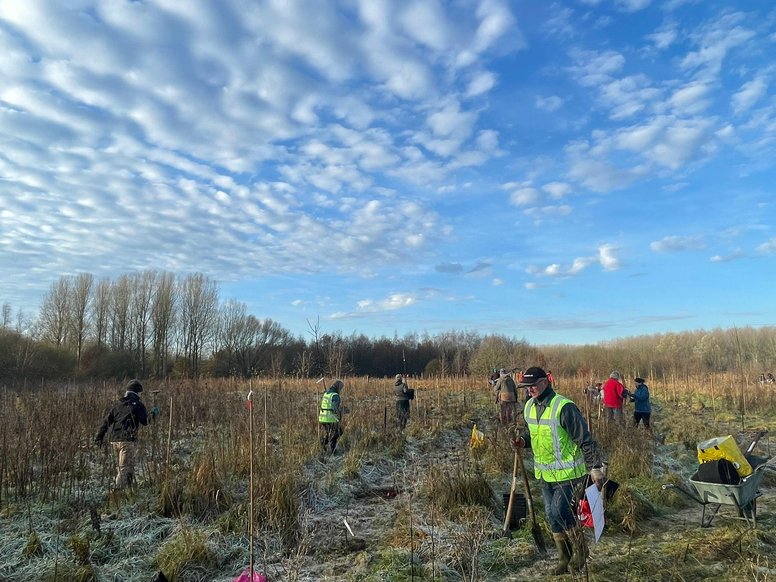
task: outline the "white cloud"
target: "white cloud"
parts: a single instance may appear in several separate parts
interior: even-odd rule
[[[677,169],[690,161],[699,154],[701,148],[710,138],[709,130],[711,122],[705,119],[696,119],[676,122],[665,130],[661,142],[654,145],[647,153],[647,157],[662,166],[673,169]]]
[[[776,237],[775,237],[762,244],[757,247],[757,251],[763,253],[771,253],[776,252]]]
[[[495,286],[499,286],[503,285],[503,280],[499,278],[496,278],[492,279],[492,285]]]
[[[535,105],[538,109],[549,112],[554,112],[561,108],[563,104],[563,100],[559,96],[553,95],[546,97],[536,97],[535,101]]]
[[[615,0],[617,5],[621,7],[624,11],[629,12],[636,12],[644,9],[651,4],[651,0]]]
[[[486,93],[492,89],[495,86],[497,78],[495,74],[489,71],[481,71],[473,76],[467,88],[466,93],[466,97],[475,97]]]
[[[678,37],[678,32],[676,24],[670,21],[662,26],[653,33],[647,36],[647,39],[651,40],[657,50],[664,50],[671,46]]]
[[[598,259],[602,267],[606,271],[614,271],[621,268],[621,263],[619,259],[613,255],[617,249],[614,245],[608,244],[604,244],[598,247]]]
[[[726,255],[715,255],[710,258],[711,262],[721,263],[734,261],[745,257],[745,254],[739,249],[738,249]]]
[[[539,191],[532,187],[523,187],[512,192],[510,196],[510,203],[516,206],[527,206],[536,203],[540,198]]]
[[[378,311],[394,310],[408,307],[416,303],[417,299],[415,295],[403,293],[395,293],[382,300],[376,301],[367,299],[359,301],[357,304],[359,311],[367,311],[371,312]]]
[[[650,243],[650,249],[655,252],[671,252],[693,250],[698,250],[705,247],[705,243],[702,236],[685,236],[671,235]]]
[[[616,247],[610,244],[603,244],[598,247],[596,255],[592,256],[575,258],[570,264],[552,263],[544,267],[530,266],[525,270],[532,275],[542,277],[570,277],[579,275],[592,265],[598,263],[604,271],[611,271],[618,270],[621,266],[620,262],[614,255]],[[526,288],[530,289],[535,288],[535,284],[529,288],[526,284]]]
[[[529,208],[524,210],[523,214],[533,219],[538,223],[551,219],[554,219],[567,216],[572,213],[572,207],[568,205],[545,205],[545,206]]]
[[[559,199],[564,197],[571,193],[573,189],[570,184],[562,182],[550,182],[542,186],[542,189],[549,194],[551,198],[555,199]]]
[[[675,91],[669,100],[669,104],[674,108],[680,112],[692,115],[699,113],[709,107],[710,101],[706,98],[712,89],[709,84],[702,82],[691,82]]]
[[[750,109],[756,103],[764,97],[768,88],[768,84],[764,77],[760,76],[744,84],[738,92],[733,95],[732,100],[732,106],[734,113],[739,114]]]
[[[703,78],[716,78],[720,71],[723,61],[730,51],[752,39],[756,34],[740,24],[746,16],[740,12],[727,12],[717,19],[708,23],[697,32],[690,35],[690,40],[697,45],[698,49],[687,54],[681,63],[683,68],[696,71]]]
[[[597,86],[610,81],[613,74],[619,72],[623,67],[625,63],[625,57],[621,54],[615,51],[611,51],[598,52],[574,50],[571,55],[575,62],[571,69],[572,74],[576,77],[579,83],[584,86]]]

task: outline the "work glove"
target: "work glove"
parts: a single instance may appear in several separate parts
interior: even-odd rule
[[[607,479],[608,467],[608,463],[604,463],[600,465],[597,465],[590,470],[590,475],[591,479],[598,489],[601,490]]]
[[[153,421],[154,420],[160,415],[161,411],[159,406],[158,405],[154,405],[150,411],[151,415]]]
[[[512,435],[509,440],[509,442],[512,446],[512,450],[516,452],[521,449],[525,448],[525,439],[518,435]]]

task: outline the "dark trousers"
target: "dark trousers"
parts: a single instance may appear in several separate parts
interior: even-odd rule
[[[333,453],[335,451],[337,442],[342,433],[342,429],[339,423],[320,423],[321,433],[320,442],[324,452],[328,450]]]
[[[410,415],[410,404],[409,400],[396,400],[396,409],[398,425],[400,430],[404,430],[409,419]]]
[[[541,489],[544,501],[545,515],[550,528],[553,533],[559,533],[572,528],[576,525],[576,512],[574,506],[573,489],[576,482],[571,480],[556,482],[548,482],[541,480]]]
[[[638,426],[640,422],[643,420],[645,428],[650,428],[650,419],[651,413],[647,412],[634,412],[634,426]]]
[[[508,425],[514,423],[515,412],[517,403],[513,401],[501,401],[499,404],[499,420],[502,425]]]

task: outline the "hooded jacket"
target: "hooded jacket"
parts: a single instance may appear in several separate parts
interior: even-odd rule
[[[138,393],[129,391],[115,403],[102,424],[95,439],[96,444],[102,444],[106,433],[110,442],[135,442],[137,438],[137,433],[139,426],[148,424],[146,406],[141,402]]]

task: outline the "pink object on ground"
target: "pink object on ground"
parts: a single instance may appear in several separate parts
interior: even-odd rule
[[[250,572],[250,567],[244,571],[236,578],[235,577],[234,582],[268,582],[267,577],[260,573],[254,570],[253,579],[251,581]]]

